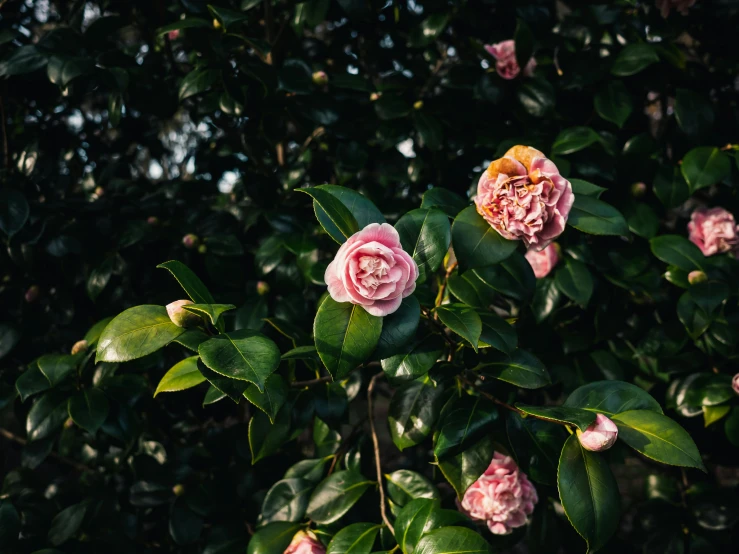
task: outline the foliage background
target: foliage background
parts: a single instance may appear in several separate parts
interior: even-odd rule
[[[682,235],[692,207],[721,205],[737,214],[737,88],[739,7],[730,0],[701,0],[684,16],[674,13],[664,20],[650,2],[427,2],[336,0],[258,2],[179,0],[87,1],[11,0],[0,3],[3,249],[0,253],[0,399],[2,490],[0,541],[3,552],[30,552],[53,546],[64,552],[243,552],[257,521],[264,493],[294,462],[315,452],[310,433],[302,434],[266,463],[252,465],[246,427],[254,408],[222,402],[202,407],[202,389],[151,398],[157,382],[183,353],[171,348],[114,370],[99,366],[85,378],[104,387],[111,411],[96,435],[54,420],[42,440],[23,445],[31,401],[19,399],[15,380],[42,354],[65,353],[97,322],[138,303],[165,304],[183,295],[166,271],[153,269],[164,260],[180,259],[201,276],[220,301],[240,306],[227,320],[231,328],[259,327],[285,351],[295,344],[309,344],[322,273],[334,250],[325,236],[312,239],[316,225],[308,198],[293,189],[329,183],[350,187],[369,197],[391,222],[418,205],[428,187],[444,187],[466,198],[486,165],[514,144],[529,144],[552,156],[564,174],[604,186],[603,198],[625,214],[629,236],[592,237],[569,229],[560,242],[570,260],[585,262],[593,283],[590,295],[547,280],[531,303],[515,306],[519,342],[545,362],[556,384],[525,399],[529,403],[555,403],[584,382],[615,378],[644,386],[692,434],[708,466],[708,475],[659,466],[616,447],[609,455],[625,500],[620,531],[605,549],[622,552],[715,552],[736,544],[739,420],[736,398],[713,386],[712,375],[735,374],[737,266],[728,256],[710,263],[717,285],[706,300],[708,325],[679,310],[689,266],[667,268],[649,240],[659,235]],[[499,546],[529,552],[581,551],[583,542],[550,504],[524,535]],[[539,65],[534,78],[502,81],[482,45],[514,37],[531,41]],[[327,385],[314,393],[318,414],[343,433],[367,414],[362,395],[340,422],[346,408]],[[385,471],[426,468],[424,449],[396,452],[382,430]],[[374,474],[368,442],[353,444],[368,475]],[[378,501],[372,490],[355,509],[373,515]],[[183,15],[203,22],[169,37]],[[187,249],[180,240],[187,232],[196,234],[204,248]],[[328,73],[329,85],[314,85],[310,75],[319,69]],[[708,426],[712,407],[721,405],[722,419]],[[647,192],[636,200],[631,187],[645,182]],[[256,281],[268,282],[270,294],[257,295]],[[174,496],[175,484],[184,484],[186,496]],[[56,519],[70,505],[84,508]]]

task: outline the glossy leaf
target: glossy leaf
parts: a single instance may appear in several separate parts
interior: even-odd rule
[[[186,311],[194,313],[210,321],[213,325],[217,324],[222,314],[228,311],[236,309],[236,306],[231,304],[191,304],[183,306]]]
[[[287,549],[295,534],[300,530],[303,525],[289,522],[276,522],[265,526],[257,531],[250,540],[247,550],[247,554],[273,554],[283,552]]]
[[[154,397],[161,392],[171,392],[184,390],[198,385],[206,380],[204,376],[199,372],[197,362],[200,356],[193,356],[180,361],[167,371],[160,381],[154,394]]]
[[[382,329],[377,346],[376,354],[381,360],[400,353],[404,346],[412,340],[416,333],[420,318],[420,304],[414,295],[404,298],[398,310],[383,319]]]
[[[555,284],[560,291],[574,301],[584,307],[588,304],[592,295],[594,287],[593,277],[586,265],[579,261],[568,258],[555,272]]]
[[[504,353],[509,355],[516,349],[518,340],[515,329],[508,323],[500,317],[493,313],[486,313],[478,312],[482,325],[482,329],[479,344],[480,347],[491,346]]]
[[[442,386],[434,386],[428,377],[424,377],[401,386],[396,390],[390,402],[388,417],[388,422],[392,439],[395,444],[401,451],[422,442],[430,433],[438,416],[443,390]]]
[[[268,415],[269,419],[273,423],[278,412],[285,402],[289,392],[288,386],[284,379],[278,374],[272,374],[266,379],[263,392],[255,385],[250,385],[244,393],[246,399]]]
[[[686,154],[680,167],[683,175],[690,188],[691,192],[693,192],[720,182],[730,175],[731,166],[729,157],[717,147],[700,147],[692,150]]]
[[[501,262],[513,253],[517,246],[517,242],[505,239],[486,222],[477,212],[474,205],[466,208],[457,215],[452,226],[452,242],[455,254],[462,270],[488,266]]]
[[[438,425],[438,431],[435,437],[434,454],[439,460],[455,455],[474,442],[480,439],[498,419],[498,411],[495,405],[483,397],[479,396],[474,398],[461,398],[455,401],[454,405],[446,412]]]
[[[356,219],[342,201],[340,200],[329,191],[317,188],[306,188],[304,189],[296,189],[300,192],[307,194],[313,198],[314,210],[319,221],[328,234],[337,242],[341,244],[352,235],[360,230]],[[325,213],[326,217],[322,219],[319,210]]]
[[[372,487],[376,483],[367,479],[358,472],[347,470],[343,470],[334,473],[318,484],[311,497],[307,509],[307,517],[320,524],[328,524],[337,521],[355,504],[368,488]]]
[[[95,434],[100,427],[105,421],[109,412],[109,403],[104,393],[99,388],[89,388],[82,391],[69,399],[68,410],[69,416],[77,425],[90,433]]]
[[[525,418],[514,412],[508,412],[506,416],[506,427],[509,440],[513,451],[513,455],[521,468],[531,480],[547,485],[555,485],[557,477],[557,469],[560,453],[565,440],[568,435],[562,426],[557,424],[530,417]]]
[[[376,537],[382,526],[371,523],[355,523],[341,529],[333,538],[327,547],[326,554],[371,554]]]
[[[662,410],[660,404],[645,391],[639,387],[630,383],[619,381],[597,381],[580,387],[571,393],[562,406],[602,413],[609,417],[631,410],[648,410],[661,414]]]
[[[439,468],[446,479],[452,486],[457,493],[457,497],[461,499],[466,491],[484,472],[489,466],[495,451],[495,447],[489,435],[455,456],[442,460],[438,460]]]
[[[650,240],[650,245],[652,252],[657,258],[666,263],[677,267],[686,271],[692,271],[696,269],[703,269],[704,259],[703,255],[696,245],[685,238],[677,235],[661,235]]]
[[[25,197],[20,191],[5,187],[0,193],[0,229],[10,238],[19,231],[25,224],[28,219],[31,210]]]
[[[436,313],[441,321],[445,325],[454,332],[467,340],[474,350],[477,351],[477,346],[482,330],[482,325],[480,317],[475,310],[462,304],[445,304],[436,309]]]
[[[395,225],[400,237],[401,244],[404,250],[412,256],[419,268],[419,282],[425,282],[428,277],[439,268],[449,248],[451,240],[451,229],[447,215],[439,209],[421,209],[408,211]]]
[[[56,515],[52,521],[48,533],[48,542],[54,546],[58,546],[64,543],[71,538],[76,535],[84,519],[87,509],[87,504],[83,502],[67,507]]]
[[[524,303],[531,299],[535,291],[536,281],[531,265],[522,254],[515,252],[505,260],[492,266],[473,270],[473,272],[482,282],[493,290]]]
[[[520,403],[516,403],[515,407],[528,414],[554,422],[565,423],[576,427],[584,431],[595,421],[596,415],[594,412],[578,408],[568,407],[564,406],[560,407],[556,406],[536,406]]]
[[[525,350],[517,349],[510,356],[502,358],[498,361],[487,362],[482,364],[475,369],[483,374],[512,384],[522,388],[532,389],[544,387],[551,384],[551,379],[545,367],[539,359]]]
[[[552,146],[552,155],[565,155],[577,152],[597,143],[601,140],[599,135],[590,127],[571,127],[560,132],[556,138]]]
[[[422,498],[426,498],[431,499],[440,498],[439,492],[432,482],[418,472],[402,469],[386,475],[388,494],[393,501],[400,506],[404,506],[415,499]]]
[[[186,75],[182,80],[179,87],[179,98],[180,102],[186,99],[204,92],[208,90],[219,79],[221,74],[219,70],[208,68],[197,68]]]
[[[421,208],[427,209],[434,208],[440,209],[450,217],[454,217],[469,205],[468,201],[455,193],[440,187],[433,187],[425,192],[422,199]]]
[[[659,60],[658,56],[653,45],[642,43],[633,43],[624,47],[618,54],[611,69],[613,75],[624,77],[633,75],[642,71]]]
[[[613,80],[597,92],[594,100],[596,112],[604,119],[613,123],[621,129],[628,118],[632,111],[633,107],[630,94],[622,81]]]
[[[568,224],[583,232],[596,235],[619,235],[624,236],[628,235],[628,226],[622,214],[617,210],[608,204],[596,198],[589,196],[575,196],[575,202],[569,214]]]
[[[278,521],[296,522],[303,519],[308,504],[308,500],[313,489],[313,483],[307,480],[299,478],[292,478],[278,481],[269,489],[262,504],[260,525],[264,525]]]
[[[416,546],[424,535],[435,529],[463,523],[467,518],[456,510],[441,509],[439,499],[419,498],[412,501],[405,505],[398,515],[394,525],[396,541],[404,554],[412,554]]]
[[[79,361],[78,357],[70,355],[63,355],[49,354],[40,357],[37,361],[38,367],[41,372],[53,387],[59,384],[68,376],[74,372]]]
[[[264,390],[266,380],[278,367],[280,360],[280,352],[275,343],[259,333],[245,329],[216,336],[201,344],[198,350],[203,363],[212,370],[224,376],[234,379],[248,381],[255,384],[260,391]]]
[[[316,189],[322,190],[328,192],[340,200],[354,217],[358,225],[358,229],[362,229],[372,223],[385,223],[385,218],[376,206],[365,196],[349,188],[335,185],[319,185]],[[319,221],[324,227],[330,226],[330,220],[326,220],[329,216],[320,206],[313,204],[316,209],[316,214]]]
[[[429,533],[422,538],[414,550],[414,554],[492,554],[493,551],[489,544],[477,533],[467,528],[450,526],[434,530]]]

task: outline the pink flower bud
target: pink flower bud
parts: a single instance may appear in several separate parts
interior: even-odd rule
[[[190,233],[190,234],[185,235],[182,240],[183,245],[187,248],[190,249],[194,248],[197,244],[199,239],[198,238],[195,234]]]
[[[300,531],[294,536],[292,541],[283,554],[326,554],[326,549],[320,542],[312,531],[308,530],[309,531]]]
[[[88,341],[84,340],[77,341],[73,346],[71,350],[71,354],[74,355],[86,352],[89,346]]]
[[[193,304],[193,302],[189,300],[178,300],[167,305],[166,308],[168,314],[172,322],[179,327],[187,327],[195,325],[200,321],[199,316],[184,309],[183,306]]]
[[[646,184],[642,182],[637,182],[631,185],[631,193],[633,197],[638,198],[642,197],[646,194],[647,188]]]
[[[260,296],[264,296],[270,292],[270,287],[268,283],[264,281],[259,281],[256,286],[257,292]]]
[[[327,85],[329,81],[328,75],[323,71],[315,71],[312,76],[313,83],[319,86]]]
[[[25,293],[25,301],[28,303],[32,303],[36,301],[40,295],[40,287],[36,285],[31,285]]]
[[[174,495],[179,497],[183,495],[185,491],[185,489],[184,485],[180,484],[176,484],[175,486],[174,484],[172,491]]]
[[[693,270],[688,275],[688,280],[691,285],[693,285],[707,281],[708,277],[703,271],[697,270]]]
[[[616,440],[618,435],[618,429],[614,422],[602,414],[596,414],[596,420],[587,428],[585,432],[577,431],[578,437],[581,444],[586,450],[597,452],[606,450],[612,447]]]
[[[169,32],[168,31],[167,37],[168,35],[169,40],[175,40],[179,37],[180,31],[178,30],[173,30]]]
[[[94,195],[98,197],[98,198],[103,196],[105,193],[105,191],[103,187],[99,186],[94,189]]]
[[[739,394],[739,373],[738,373],[733,377],[732,382],[732,387],[734,391],[738,396]]]
[[[158,226],[160,222],[158,218],[155,216],[149,216],[147,219],[147,224],[151,226]]]
[[[380,93],[376,92],[372,92],[370,96],[370,101],[374,102],[380,98]]]

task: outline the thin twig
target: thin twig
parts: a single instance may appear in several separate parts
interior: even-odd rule
[[[299,388],[308,387],[327,382],[331,381],[332,377],[330,376],[325,376],[319,378],[303,381],[297,381],[290,383],[291,387]]]
[[[374,421],[373,394],[375,385],[378,379],[382,377],[385,373],[381,372],[374,375],[371,380],[368,387],[368,413],[373,444],[377,478],[379,487],[380,503],[380,508],[382,519],[389,530],[394,536],[394,529],[388,518],[386,511],[385,493],[383,483],[383,477],[381,467],[379,443]]]
[[[50,452],[50,457],[61,463],[65,464],[78,470],[84,472],[93,472],[93,469],[85,465],[60,455],[54,452]],[[0,435],[8,440],[24,446],[28,443],[28,441],[18,436],[3,428],[0,428]]]
[[[448,283],[448,280],[452,273],[458,266],[458,261],[454,261],[449,267],[446,272],[444,280],[441,285],[438,292],[435,304],[437,306],[439,306],[443,300],[444,293]]]

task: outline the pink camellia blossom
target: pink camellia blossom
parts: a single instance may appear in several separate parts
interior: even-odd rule
[[[518,145],[509,149],[503,157],[492,162],[478,182],[477,194],[474,199],[478,213],[503,237],[510,240],[523,240],[528,250],[541,251],[563,232],[571,208],[574,202],[574,196],[570,182],[561,176],[555,164],[534,148]]]
[[[618,429],[615,423],[607,417],[602,414],[598,413],[594,422],[583,432],[577,431],[578,438],[582,446],[587,450],[596,452],[606,450],[612,447],[616,441],[618,434]]]
[[[733,215],[722,207],[715,207],[710,209],[700,208],[692,212],[691,220],[688,224],[689,239],[700,248],[705,257],[734,250],[739,246],[739,235],[737,225]]]
[[[336,302],[350,302],[361,306],[371,315],[383,317],[396,311],[404,298],[413,293],[419,273],[418,266],[411,256],[402,249],[398,233],[390,224],[372,223],[350,237],[339,249],[334,259],[326,269],[324,278],[330,295]]]
[[[739,395],[739,373],[738,373],[733,377],[732,382],[732,387],[735,393]]]
[[[542,250],[540,251],[530,250],[526,253],[525,257],[532,267],[535,277],[539,279],[546,277],[557,264],[559,261],[559,249],[557,243],[552,243]]]
[[[655,0],[655,5],[660,11],[662,17],[666,19],[673,8],[685,17],[688,13],[689,8],[695,4],[696,0]]]
[[[285,550],[284,554],[325,554],[326,550],[312,531],[299,531],[293,538],[287,549]]]
[[[514,528],[520,527],[527,523],[528,517],[533,511],[538,499],[537,492],[525,474],[521,472],[512,458],[496,452],[490,465],[483,475],[467,489],[461,502],[457,502],[459,509],[472,519],[485,521],[491,532],[498,535],[510,534]]]
[[[515,51],[515,44],[514,40],[507,40],[495,44],[483,46],[487,52],[496,59],[496,69],[499,75],[503,78],[509,80],[516,78],[521,70],[516,60]],[[537,64],[533,56],[527,63],[523,70],[524,76],[531,76]]]

